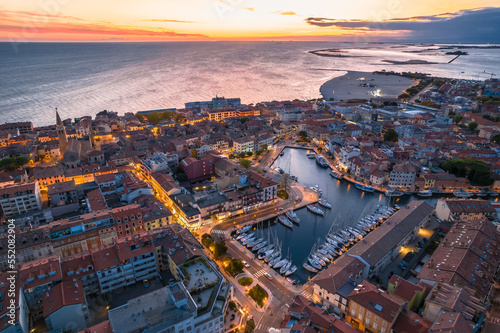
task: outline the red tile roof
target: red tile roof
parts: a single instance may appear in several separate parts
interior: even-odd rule
[[[81,282],[61,282],[45,293],[43,300],[43,315],[45,318],[57,311],[65,306],[79,304],[85,304],[86,302],[83,287]]]

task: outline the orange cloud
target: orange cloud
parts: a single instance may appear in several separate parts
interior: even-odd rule
[[[278,14],[288,16],[293,16],[297,15],[297,13],[293,11],[275,11],[277,12],[273,12],[273,14]]]
[[[118,25],[109,22],[97,21],[90,21],[76,17],[34,13],[26,11],[3,11],[0,15],[0,38],[22,37],[24,39],[34,39],[43,38],[47,35],[72,35],[71,37],[77,39],[84,37],[83,39],[88,39],[92,36],[125,36],[135,39],[139,38],[152,39],[170,39],[174,38],[203,39],[209,37],[203,34],[191,33],[184,33],[157,27],[142,27]]]

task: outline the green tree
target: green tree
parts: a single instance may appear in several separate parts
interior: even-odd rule
[[[249,119],[247,116],[244,116],[240,118],[240,122],[243,123],[247,122]]]
[[[389,129],[385,131],[384,136],[384,140],[387,141],[397,142],[398,140],[398,133],[393,129]]]
[[[399,99],[405,100],[411,97],[408,93],[403,93],[399,95],[398,98]]]
[[[491,170],[489,165],[484,162],[472,159],[461,159],[459,160],[449,160],[441,164],[441,168],[453,174],[458,177],[467,177],[471,185],[476,186],[488,186],[492,184],[493,180],[490,175]]]
[[[298,134],[302,139],[307,139],[308,137],[307,132],[305,131],[299,131]]]
[[[224,269],[233,277],[243,272],[244,264],[243,264],[241,259],[236,259],[229,257],[224,257],[222,261]]]
[[[162,120],[162,116],[157,112],[155,112],[148,114],[146,117],[148,121],[148,123],[153,124],[151,125],[155,125],[157,124]]]
[[[214,243],[214,239],[213,238],[210,234],[206,233],[202,235],[201,243],[208,249],[210,249]]]
[[[213,254],[215,258],[217,258],[227,253],[227,247],[224,241],[220,241],[215,243]]]
[[[25,157],[19,156],[20,157],[6,158],[0,160],[0,169],[7,171],[13,171],[26,164],[29,162],[29,159]]]
[[[452,116],[453,122],[456,124],[460,123],[462,121],[463,117],[462,115],[455,115],[457,116]]]
[[[252,333],[254,331],[255,327],[255,322],[253,318],[249,320],[248,320],[245,327],[245,333]]]
[[[500,142],[500,134],[496,135],[490,140],[493,142],[497,144],[499,144]]]
[[[191,157],[195,158],[196,160],[198,157],[198,152],[197,150],[193,148],[192,150],[191,148]]]
[[[474,131],[477,129],[478,125],[478,123],[473,121],[474,122],[470,122],[468,125],[469,130],[473,132]]]
[[[245,168],[248,169],[251,167],[252,163],[250,160],[244,158],[240,160],[240,165]]]
[[[137,119],[141,122],[143,122],[145,120],[145,116],[144,115],[140,113],[136,113],[135,115]]]

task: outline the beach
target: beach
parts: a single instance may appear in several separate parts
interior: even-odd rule
[[[406,89],[414,84],[413,79],[395,75],[379,75],[368,72],[348,71],[345,75],[334,78],[326,82],[320,87],[320,92],[326,101],[332,98],[337,101],[341,100],[345,101],[353,99],[365,99],[369,100],[373,97],[396,97],[402,93]]]

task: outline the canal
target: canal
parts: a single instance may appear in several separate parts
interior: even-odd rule
[[[323,193],[322,198],[327,200],[332,205],[332,209],[319,206],[325,213],[324,217],[312,213],[306,208],[298,209],[296,213],[300,219],[300,225],[294,224],[292,230],[273,220],[265,221],[259,224],[264,237],[272,235],[281,242],[282,253],[283,257],[289,256],[299,270],[290,277],[300,283],[306,282],[312,275],[302,267],[315,243],[319,241],[323,243],[325,236],[330,230],[337,231],[343,228],[356,225],[359,218],[365,215],[372,214],[378,205],[392,205],[397,204],[401,206],[412,200],[416,200],[416,197],[405,196],[398,198],[389,198],[380,193],[367,193],[356,189],[354,185],[344,180],[339,181],[329,175],[330,169],[320,167],[315,160],[307,158],[305,149],[284,149],[284,155],[279,157],[272,166],[273,168],[280,167],[287,173],[297,177],[300,184],[308,187],[317,185],[321,188]],[[434,204],[437,199],[426,199],[430,204]]]

